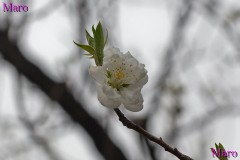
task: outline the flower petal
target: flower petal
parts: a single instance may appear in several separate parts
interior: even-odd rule
[[[124,104],[125,108],[131,111],[136,112],[142,110],[143,106],[143,98],[141,92],[143,85],[147,83],[148,79],[147,72],[144,65],[138,62],[138,60],[132,56],[130,52],[128,52],[125,54],[121,53],[119,49],[113,47],[104,51],[104,57],[102,66],[95,66],[97,67],[90,66],[89,71],[90,75],[98,82],[98,99],[101,104],[109,108],[114,108],[118,107],[122,104]]]
[[[105,76],[102,70],[102,67],[100,66],[92,66],[92,64],[89,68],[89,73],[94,79],[95,80],[99,83],[102,84],[104,81],[104,76]]]
[[[121,98],[121,97],[116,88],[113,88],[106,84],[107,85],[103,85],[102,88],[103,93],[107,96],[113,99]]]
[[[104,60],[107,60],[113,56],[113,55],[118,54],[120,53],[121,55],[121,53],[119,49],[114,47],[113,47],[106,49],[104,52]]]
[[[140,91],[139,91],[135,94],[134,98],[124,98],[123,100],[123,104],[125,108],[131,111],[136,112],[141,111],[143,108],[143,99],[142,95]]]
[[[120,99],[113,99],[104,94],[103,89],[102,91],[102,86],[98,86],[97,91],[98,95],[98,99],[101,104],[106,107],[111,108],[116,108],[120,106],[121,104]]]
[[[131,69],[135,69],[138,65],[139,64],[137,60],[134,58],[130,58],[128,59],[127,60],[127,66],[130,70],[131,67]]]
[[[144,84],[145,85],[148,81],[148,75],[146,74],[145,73],[144,77],[134,84],[130,86],[129,85],[129,89],[140,88],[142,88]]]
[[[134,58],[130,52],[128,51],[125,55],[126,60],[127,59],[130,58]]]

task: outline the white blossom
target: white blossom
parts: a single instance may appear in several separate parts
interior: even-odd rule
[[[90,66],[89,71],[90,75],[96,80],[98,84],[97,87],[98,99],[102,105],[111,108],[116,108],[123,104],[126,109],[136,112],[142,110],[143,106],[143,98],[141,92],[142,87],[147,83],[148,79],[147,72],[144,65],[140,63],[128,52],[125,54],[121,53],[119,49],[115,48],[110,48],[104,51],[103,66]]]

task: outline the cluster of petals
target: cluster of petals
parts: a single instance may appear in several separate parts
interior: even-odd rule
[[[97,83],[97,89],[98,99],[102,105],[111,108],[118,108],[122,103],[124,107],[129,110],[135,112],[142,110],[143,106],[143,98],[141,92],[142,87],[147,83],[148,79],[147,72],[144,65],[140,63],[132,56],[130,52],[124,54],[118,49],[113,47],[104,51],[104,57],[102,66],[89,66],[89,74],[94,78]]]

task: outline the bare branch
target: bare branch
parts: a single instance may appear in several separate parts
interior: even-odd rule
[[[156,137],[152,135],[148,132],[138,125],[137,125],[125,117],[125,115],[117,108],[118,109],[114,109],[114,110],[118,116],[120,121],[121,121],[123,125],[130,129],[132,129],[144,136],[146,138],[153,142],[157,143],[159,145],[164,148],[167,152],[171,153],[177,157],[181,160],[194,160],[188,156],[181,153],[177,148],[173,148],[167,144],[167,143],[163,141],[161,137],[159,138]]]

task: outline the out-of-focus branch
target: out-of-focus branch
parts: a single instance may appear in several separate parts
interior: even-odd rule
[[[220,119],[226,118],[229,116],[233,117],[234,116],[239,116],[240,110],[239,106],[218,106],[206,113],[204,116],[198,117],[185,124],[177,126],[175,128],[177,135],[177,136],[181,137],[182,136],[186,136],[195,132],[196,131],[202,130],[205,127],[209,125],[212,125],[213,122]]]
[[[67,1],[68,0],[53,0],[55,1],[51,0],[51,1],[49,0],[49,1],[45,6],[38,10],[32,13],[31,14],[31,20],[40,20],[47,17],[61,7],[61,6],[66,5]]]
[[[188,156],[181,153],[177,148],[173,148],[167,144],[167,143],[163,141],[161,137],[159,138],[156,137],[152,135],[148,132],[138,125],[137,125],[125,117],[125,115],[117,108],[118,109],[114,109],[114,110],[118,116],[120,121],[121,121],[123,125],[130,129],[132,129],[141,134],[146,138],[153,142],[157,143],[159,145],[165,149],[165,151],[166,151],[174,155],[180,159],[181,160],[194,160]]]
[[[0,52],[5,60],[14,66],[19,73],[24,75],[27,79],[38,86],[40,90],[46,94],[50,99],[59,103],[62,108],[71,118],[75,122],[84,128],[92,139],[96,147],[106,160],[126,160],[126,158],[119,148],[114,144],[106,133],[97,121],[92,117],[88,114],[81,104],[81,103],[76,101],[71,93],[68,89],[65,83],[60,83],[56,82],[51,79],[36,66],[23,56],[23,54],[20,50],[15,43],[13,43],[9,40],[7,32],[0,31]]]
[[[16,103],[19,105],[16,107],[16,111],[17,109],[19,119],[26,128],[29,133],[31,140],[52,160],[61,160],[61,157],[53,150],[49,144],[49,143],[43,136],[39,136],[36,130],[37,129],[36,126],[29,118],[30,117],[26,110],[24,103],[24,97],[22,91],[22,81],[20,75],[18,75],[16,81],[17,81],[16,86],[16,88],[17,92],[15,92],[16,98]]]
[[[152,160],[157,160],[157,158],[155,154],[155,147],[149,143],[149,141],[143,136],[141,136],[142,140],[144,140],[144,141],[149,152],[149,154]]]
[[[184,41],[185,32],[185,28],[186,28],[191,16],[193,5],[191,1],[187,0],[183,0],[183,4],[184,4],[179,10],[178,16],[172,33],[172,37],[170,41],[169,42],[169,46],[166,52],[165,56],[163,60],[164,65],[163,66],[165,67],[158,81],[157,85],[161,87],[164,85],[165,85],[167,79],[171,73],[171,72],[174,67],[174,62],[173,60],[174,56],[179,50]]]
[[[167,49],[164,57],[161,64],[162,72],[161,72],[155,87],[153,88],[156,89],[154,94],[152,100],[153,107],[152,108],[148,113],[146,117],[146,121],[148,122],[152,119],[151,118],[161,106],[160,104],[162,100],[163,94],[166,90],[167,81],[171,76],[175,66],[174,56],[178,53],[180,49],[182,44],[184,43],[185,31],[185,30],[188,25],[187,25],[191,17],[191,14],[193,10],[193,2],[190,0],[182,0],[183,4],[178,10],[176,18],[176,22],[175,22],[169,43],[169,45]],[[176,118],[172,117],[171,116],[172,120],[176,120]]]
[[[163,92],[166,86],[166,83],[169,77],[170,77],[175,65],[174,60],[174,56],[178,53],[180,48],[184,41],[185,31],[185,29],[190,19],[193,8],[193,2],[190,0],[183,0],[184,4],[179,9],[177,18],[173,29],[172,36],[169,42],[169,45],[164,58],[163,59],[163,64],[162,66],[164,67],[159,78],[158,79],[157,84],[155,88],[157,89],[152,101],[155,107],[149,112],[148,116],[150,116],[159,108],[160,100],[161,102],[161,97],[159,97],[159,93]]]
[[[224,34],[223,34],[230,43],[239,54],[240,52],[240,48],[239,44],[240,40],[240,36],[239,32],[238,27],[234,28],[231,21],[228,16],[229,15],[223,16],[218,12],[217,9],[218,5],[216,5],[217,0],[215,3],[208,3],[210,2],[204,3],[200,1],[197,1],[201,7],[201,8],[199,11],[202,13],[207,13],[206,20],[208,20],[213,26],[218,25],[221,30],[222,30]]]
[[[214,121],[221,119],[226,118],[230,116],[232,117],[235,116],[239,116],[240,110],[239,106],[227,100],[228,97],[231,97],[231,95],[224,95],[225,99],[225,102],[221,102],[221,103],[217,101],[215,96],[214,94],[207,84],[203,84],[205,85],[202,85],[202,90],[203,94],[207,100],[205,101],[208,101],[212,103],[215,107],[210,110],[205,114],[200,117],[197,117],[193,119],[189,122],[185,124],[177,125],[173,128],[175,131],[176,137],[181,137],[186,136],[195,132],[196,131],[203,130],[206,126],[211,125],[212,125]]]

